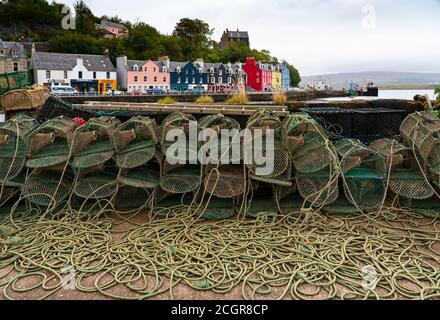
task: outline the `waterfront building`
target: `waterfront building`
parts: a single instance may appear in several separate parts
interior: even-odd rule
[[[117,76],[116,69],[111,61],[109,57],[108,51],[103,55],[72,54],[43,52],[33,51],[30,66],[33,72],[34,82],[38,84],[50,87],[53,84],[59,84],[70,85],[75,88],[78,92],[87,93],[103,94],[110,90],[115,90],[117,86]]]
[[[281,91],[282,89],[282,75],[280,65],[276,64],[269,65],[272,72],[272,88],[276,91]]]
[[[247,86],[253,90],[260,92],[272,91],[272,72],[269,66],[269,64],[258,62],[252,57],[246,58],[246,62],[243,66],[243,70],[247,75]]]
[[[205,68],[208,74],[208,91],[216,93],[226,93],[237,92],[241,86],[245,86],[246,82],[246,74],[244,73],[240,63],[232,64],[231,63],[225,64],[217,63],[215,64],[205,64]]]
[[[290,72],[288,68],[288,64],[286,61],[282,61],[280,65],[281,72],[282,76],[282,89],[285,90],[289,90],[291,86],[291,81]]]
[[[24,46],[20,43],[16,42],[8,42],[0,40],[0,74],[6,73],[21,72],[28,71],[27,56]]]
[[[150,60],[146,61],[134,60],[128,60],[126,56],[117,58],[118,85],[121,89],[125,90],[129,93],[138,93],[145,94],[152,90],[157,90],[167,92],[170,90],[170,79],[169,62],[168,58],[158,61],[154,61]]]
[[[193,63],[189,62],[170,62],[170,82],[171,90],[180,92],[193,91],[208,91],[208,74],[205,69],[203,60],[199,59]]]

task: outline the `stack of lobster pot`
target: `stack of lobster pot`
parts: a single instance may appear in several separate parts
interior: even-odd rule
[[[294,114],[285,119],[284,126],[286,129],[286,138],[290,153],[291,158],[296,172],[295,174],[298,191],[307,204],[315,208],[322,207],[331,204],[337,200],[339,196],[338,180],[339,174],[337,167],[337,154],[326,132],[316,121],[306,114]]]
[[[426,174],[435,185],[440,188],[440,120],[437,115],[431,112],[418,112],[408,116],[402,123],[400,130],[403,141],[414,151]]]
[[[23,185],[25,178],[24,169],[26,161],[27,151],[27,139],[29,134],[39,126],[33,118],[23,115],[19,115],[5,122],[0,124],[0,207],[16,193]]]
[[[115,200],[115,204],[117,208],[138,207],[142,207],[153,204],[151,197],[159,186],[161,168],[162,156],[158,149],[159,135],[156,120],[146,117],[137,116],[122,124],[113,132],[113,142],[116,153],[116,165],[121,171],[118,181],[120,186]]]
[[[32,204],[45,207],[54,207],[64,201],[70,194],[72,186],[72,172],[68,164],[71,153],[72,142],[74,133],[77,127],[76,123],[71,119],[62,117],[58,117],[48,121],[41,125],[29,135],[28,144],[28,159],[25,166],[32,171],[27,178],[22,188],[23,194]]]

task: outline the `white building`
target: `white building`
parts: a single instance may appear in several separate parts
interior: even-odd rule
[[[332,89],[331,88],[331,85],[325,81],[323,80],[315,80],[308,83],[306,89],[311,90],[323,91]]]
[[[101,55],[70,54],[58,53],[52,53],[33,51],[30,66],[33,73],[34,82],[40,85],[49,86],[52,84],[61,84],[70,85],[82,93],[94,93],[101,94],[106,92],[110,89],[116,90],[117,86],[117,78],[116,69],[107,54]]]

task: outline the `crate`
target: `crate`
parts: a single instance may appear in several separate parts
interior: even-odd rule
[[[38,122],[42,123],[48,120],[61,116],[69,117],[70,118],[80,117],[86,120],[95,117],[95,113],[79,109],[74,107],[70,104],[54,96],[50,96],[38,114],[36,118]]]
[[[381,108],[361,108],[352,110],[352,119],[353,137],[362,141],[363,142],[368,144],[375,140],[383,138],[391,138],[400,135],[400,126],[407,114],[404,110]]]
[[[340,138],[346,138],[351,137],[353,133],[352,120],[352,115],[353,111],[348,109],[344,109],[335,107],[314,107],[310,108],[304,108],[300,110],[306,113],[316,120],[326,129]]]

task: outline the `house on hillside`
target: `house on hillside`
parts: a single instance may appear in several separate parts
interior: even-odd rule
[[[34,80],[37,84],[50,87],[53,84],[63,84],[70,85],[82,93],[104,94],[109,90],[115,90],[117,86],[117,80],[116,69],[110,59],[107,51],[104,55],[71,54],[59,53],[52,53],[33,51],[30,66],[34,76]]]
[[[28,71],[27,55],[23,44],[16,42],[5,42],[0,39],[0,74],[6,73],[21,72]]]
[[[164,57],[157,61],[147,60],[149,61],[128,60],[126,56],[117,58],[117,76],[120,89],[125,90],[129,93],[140,93],[144,94],[149,92],[150,90],[157,89],[167,92],[170,90],[170,63],[168,57]]]
[[[104,36],[104,38],[110,39],[121,38],[127,38],[129,35],[129,31],[127,27],[124,24],[118,23],[113,22],[105,20],[102,20],[101,23],[96,26],[97,29],[103,32]]]
[[[250,48],[250,44],[249,35],[247,31],[240,31],[238,28],[237,31],[231,31],[227,28],[222,35],[220,42],[220,48],[222,49],[226,49],[230,43],[235,42],[240,42],[246,44]]]

